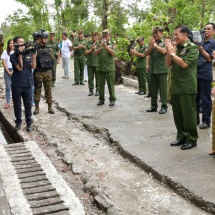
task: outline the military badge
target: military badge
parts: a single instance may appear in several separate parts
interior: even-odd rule
[[[184,55],[186,53],[187,49],[185,48],[181,50],[180,55]]]

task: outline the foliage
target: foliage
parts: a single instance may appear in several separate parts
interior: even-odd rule
[[[117,46],[116,50],[115,55],[116,56],[118,60],[122,60],[123,61],[128,62],[130,61],[130,57],[127,51],[127,48],[130,42],[128,42],[130,41],[124,38],[120,38],[119,37]]]

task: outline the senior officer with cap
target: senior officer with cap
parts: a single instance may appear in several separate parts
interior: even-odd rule
[[[115,81],[115,69],[114,54],[115,54],[113,45],[110,42],[111,35],[110,34],[110,30],[106,29],[102,31],[102,38],[99,44],[98,44],[94,53],[96,55],[98,55],[98,69],[99,89],[99,101],[97,105],[103,105],[105,101],[105,79],[107,82],[108,88],[110,96],[109,99],[110,103],[109,105],[114,107],[116,98],[115,93],[114,85]]]
[[[151,92],[151,107],[145,111],[150,112],[156,112],[158,107],[157,101],[158,95],[158,88],[160,91],[161,101],[162,105],[159,114],[165,114],[167,111],[167,77],[169,70],[169,69],[166,65],[166,53],[167,53],[165,45],[163,39],[163,29],[160,27],[155,27],[153,36],[150,40],[150,45],[148,49],[146,51],[146,55],[150,55],[150,68],[151,84],[150,88]]]
[[[146,93],[146,61],[145,50],[144,41],[144,37],[140,36],[142,37],[137,38],[137,40],[136,40],[139,45],[139,46],[138,50],[132,49],[130,49],[131,54],[132,54],[137,57],[136,66],[137,78],[138,76],[139,91],[134,94],[143,95],[147,94]]]
[[[72,48],[74,51],[74,84],[72,85],[80,85],[78,84],[84,85],[84,68],[86,60],[85,55],[85,51],[87,43],[87,41],[84,37],[84,31],[80,30],[78,36],[78,38],[74,40],[74,42],[72,46]]]
[[[98,40],[98,32],[92,32],[92,40],[87,43],[85,54],[87,58],[87,62],[88,76],[88,82],[89,92],[88,96],[92,96],[94,92],[93,93],[94,85],[94,76],[95,78],[95,87],[96,89],[95,96],[98,96],[99,85],[98,82],[98,74],[97,70],[98,64],[98,56],[93,54],[95,53],[94,52],[99,43]]]
[[[54,32],[50,32],[49,35],[50,36],[47,45],[51,45],[54,56],[54,64],[52,70],[52,87],[56,86],[55,85],[56,79],[56,68],[58,63],[59,65],[60,61],[60,49],[57,42],[55,42],[55,34]]]
[[[183,150],[190,149],[197,146],[197,140],[198,136],[197,129],[196,105],[197,83],[197,65],[199,52],[197,46],[189,41],[189,35],[190,31],[188,27],[184,25],[180,25],[174,28],[174,38],[177,45],[177,49],[172,45],[170,41],[165,41],[167,49],[167,56],[166,60],[167,66],[172,67],[172,81],[171,100],[174,119],[177,131],[177,136],[176,140],[169,145],[173,146],[177,146],[182,145],[181,148]]]

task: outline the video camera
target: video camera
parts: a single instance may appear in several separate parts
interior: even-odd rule
[[[189,38],[191,41],[192,42],[198,46],[202,46],[203,45],[205,41],[204,30],[200,30],[196,31],[191,30],[189,34]]]
[[[14,45],[14,51],[19,54],[27,55],[28,54],[32,54],[30,55],[36,54],[36,51],[38,44],[34,42],[30,41],[28,42],[27,42],[21,45],[15,44]],[[19,47],[23,47],[24,46],[25,48],[23,52],[20,52]]]

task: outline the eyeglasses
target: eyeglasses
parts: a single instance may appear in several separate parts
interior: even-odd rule
[[[180,34],[185,34],[183,33],[179,33],[177,34],[173,34],[173,37],[179,37]]]

